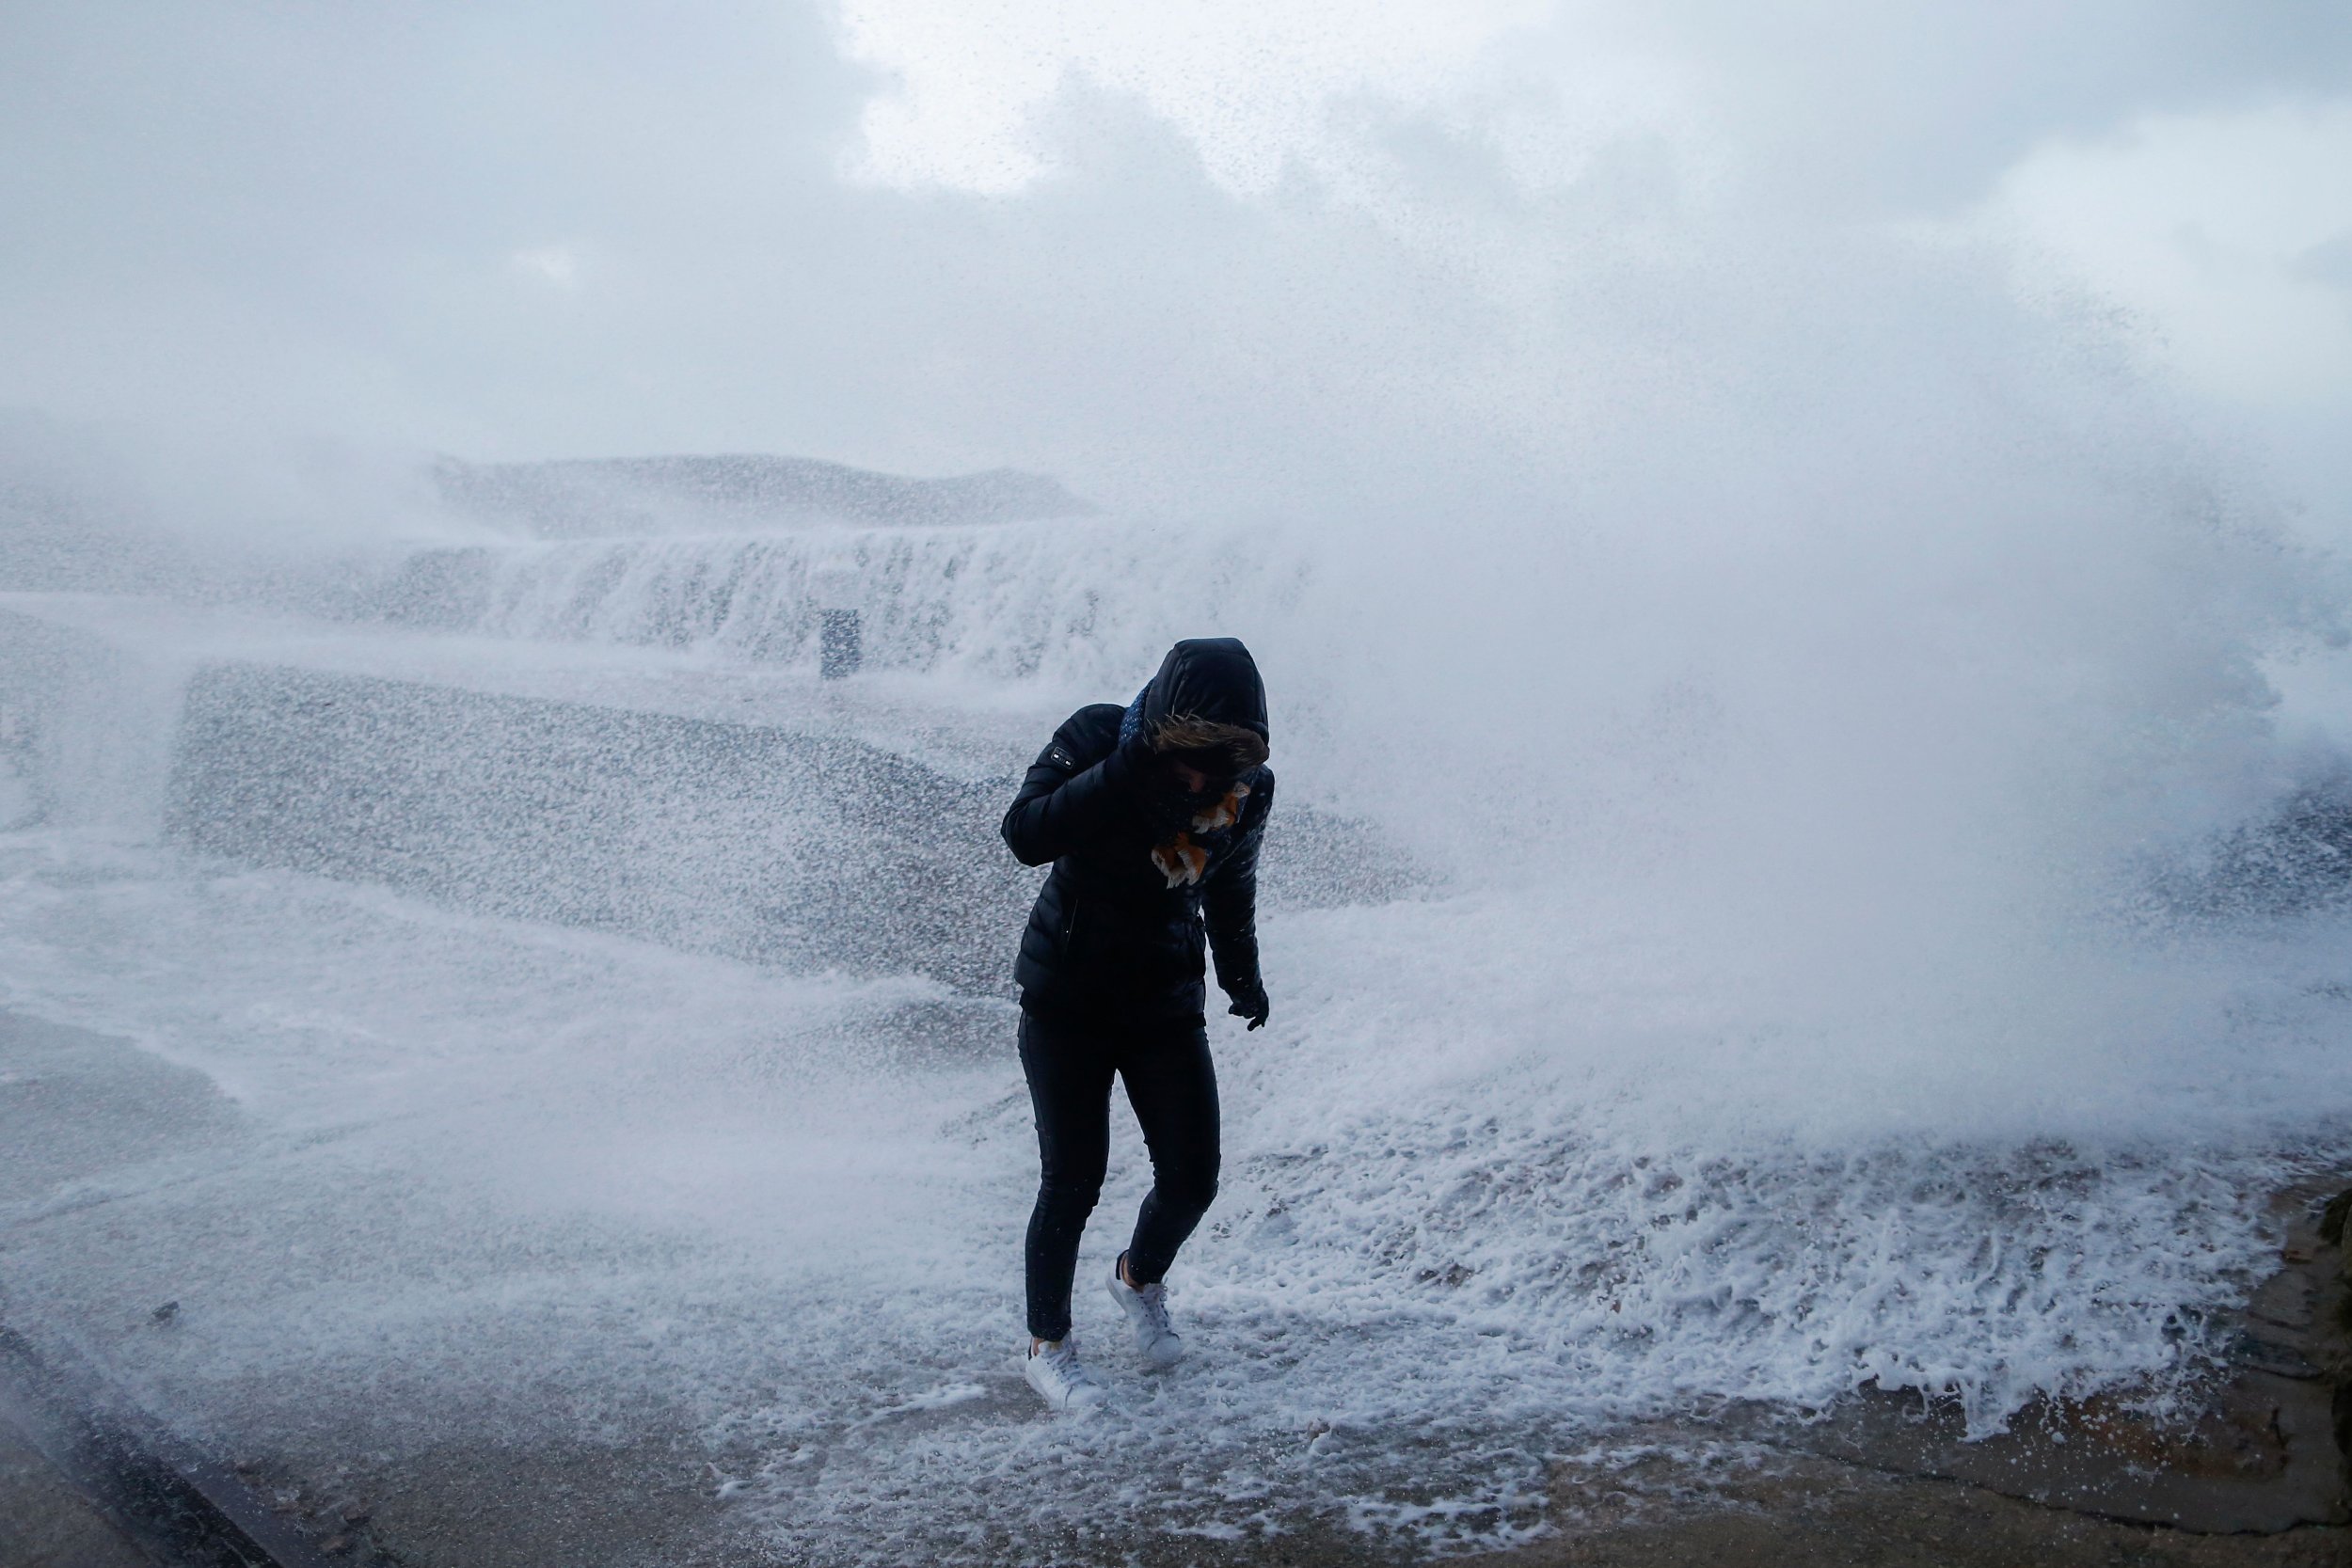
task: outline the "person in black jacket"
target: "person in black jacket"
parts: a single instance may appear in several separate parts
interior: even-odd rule
[[[1106,1172],[1111,1080],[1121,1077],[1150,1150],[1154,1182],[1108,1283],[1148,1363],[1171,1365],[1183,1352],[1168,1315],[1163,1277],[1215,1196],[1219,1158],[1217,1094],[1205,1030],[1204,934],[1231,1012],[1258,1029],[1270,1012],[1259,968],[1254,906],[1259,846],[1273,799],[1263,685],[1248,650],[1232,638],[1181,641],[1131,705],[1093,705],[1071,716],[1032,765],[1003,822],[1003,838],[1023,864],[1053,863],[1023,935],[1014,976],[1022,990],[1021,1056],[1034,1103],[1042,1179],[1026,1234],[1027,1378],[1050,1405],[1063,1409],[1098,1402],[1104,1393],[1078,1361],[1071,1333],[1071,1292],[1080,1238]]]

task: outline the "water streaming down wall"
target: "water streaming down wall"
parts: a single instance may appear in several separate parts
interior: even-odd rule
[[[1170,626],[1217,626],[1232,610],[1222,600],[1238,590],[1256,603],[1276,603],[1295,586],[1299,569],[1214,539],[1207,552],[1217,567],[1202,572],[1168,535],[1089,518],[1041,524],[876,530],[831,526],[787,532],[519,543],[418,549],[386,572],[343,612],[404,626],[507,637],[707,651],[751,663],[815,666],[820,623],[811,578],[829,568],[845,568],[853,582],[866,667],[1010,680],[1150,668]],[[1141,584],[1156,590],[1139,601],[1108,596]]]
[[[35,828],[146,838],[158,830],[169,797],[174,739],[189,663],[167,653],[135,650],[78,627],[18,610],[0,608],[0,832]]]

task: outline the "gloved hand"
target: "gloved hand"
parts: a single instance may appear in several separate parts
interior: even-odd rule
[[[1170,835],[1187,830],[1201,805],[1179,787],[1165,758],[1137,739],[1122,741],[1117,753],[1121,784],[1154,832]]]
[[[1190,830],[1197,810],[1185,797],[1155,782],[1142,789],[1136,797],[1138,808],[1151,829],[1157,836],[1169,837]]]
[[[1247,1019],[1248,1030],[1254,1031],[1265,1023],[1270,1014],[1270,1003],[1263,983],[1253,980],[1229,992],[1231,1003],[1228,1010],[1231,1015]]]

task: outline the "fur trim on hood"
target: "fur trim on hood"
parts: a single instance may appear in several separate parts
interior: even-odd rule
[[[1195,639],[1178,641],[1124,715],[1120,729],[1122,742],[1140,736],[1156,753],[1197,753],[1225,766],[1216,770],[1240,774],[1267,761],[1269,735],[1263,681],[1248,650],[1236,639]]]
[[[1204,754],[1216,760],[1221,767],[1207,770],[1239,775],[1264,763],[1270,754],[1266,739],[1255,731],[1237,724],[1225,723],[1187,715],[1165,720],[1151,735],[1149,743],[1154,753]]]

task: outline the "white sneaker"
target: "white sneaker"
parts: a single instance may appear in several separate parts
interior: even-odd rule
[[[1127,1318],[1139,1354],[1149,1365],[1159,1368],[1173,1366],[1184,1356],[1184,1343],[1169,1323],[1164,1283],[1155,1282],[1137,1289],[1128,1286],[1121,1276],[1124,1254],[1115,1264],[1107,1285],[1110,1295]]]
[[[1024,1377],[1051,1409],[1061,1412],[1081,1410],[1102,1403],[1107,1395],[1077,1358],[1073,1338],[1031,1348],[1024,1359]]]

